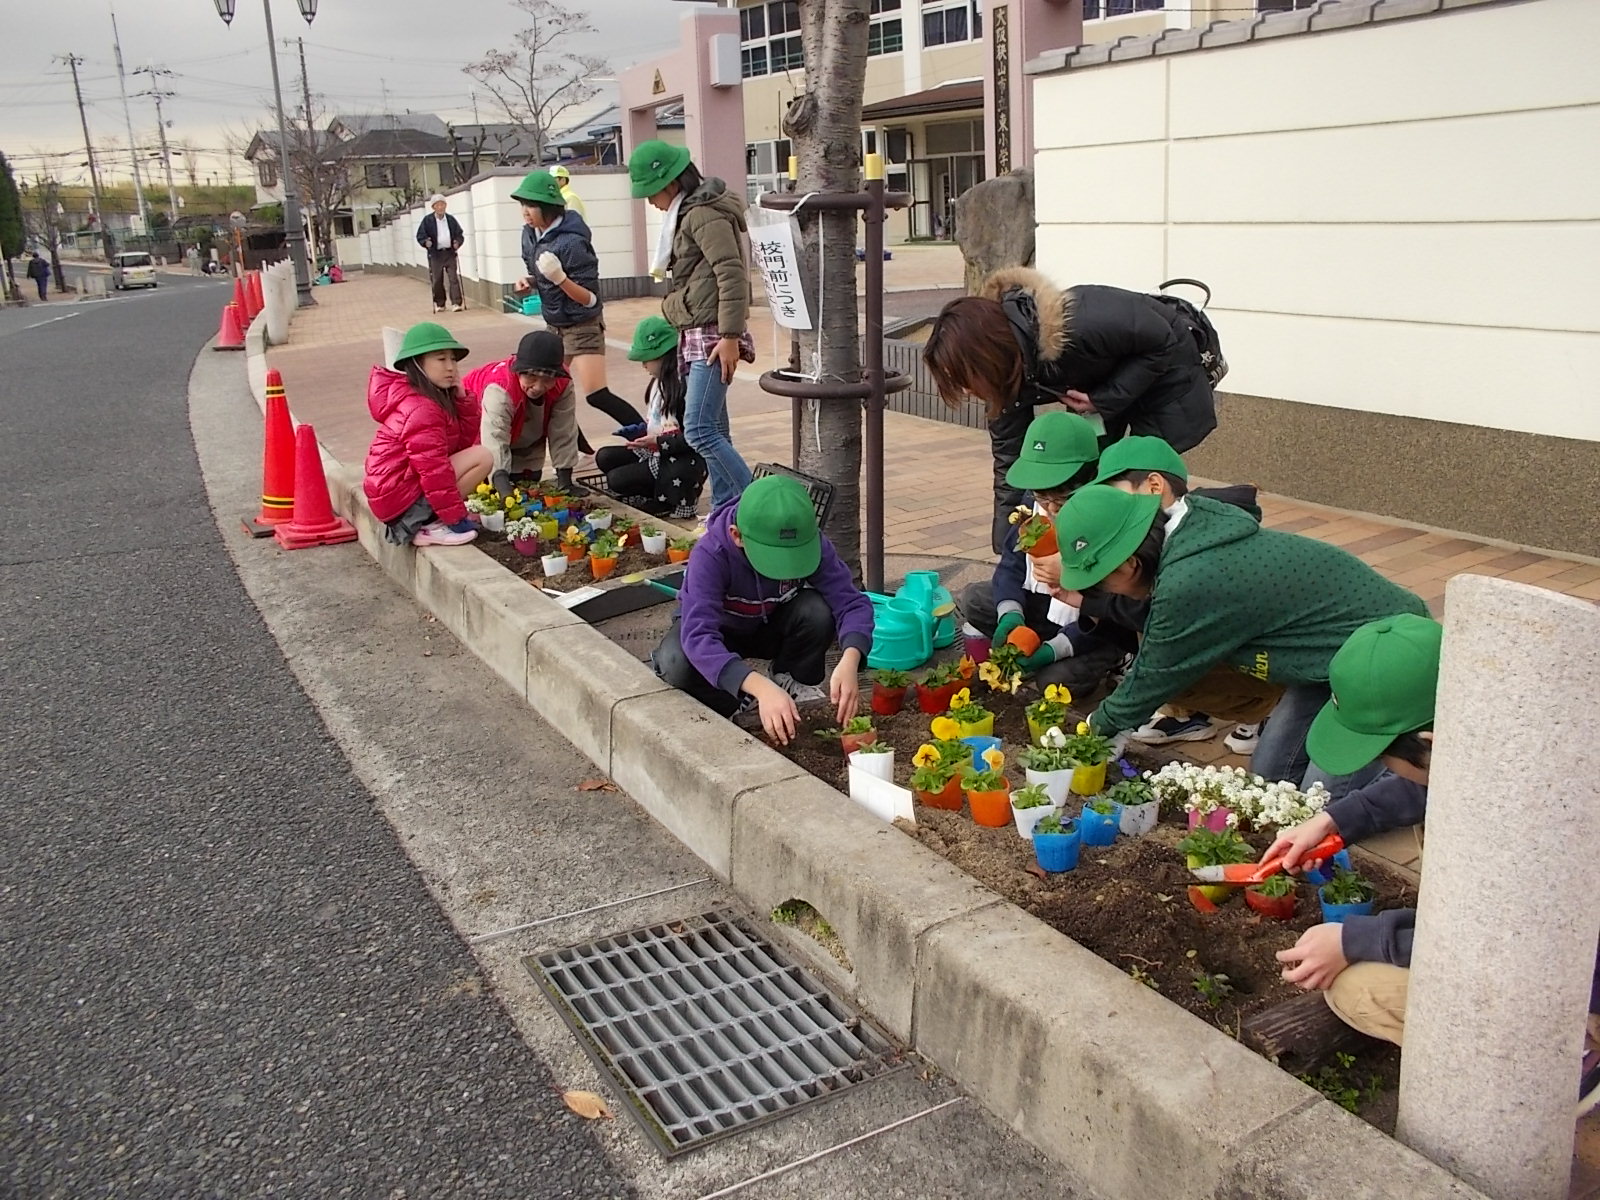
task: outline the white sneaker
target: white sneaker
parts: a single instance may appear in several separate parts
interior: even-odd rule
[[[1240,724],[1224,739],[1224,743],[1232,752],[1245,756],[1251,755],[1258,745],[1261,726],[1260,722],[1252,724]]]
[[[455,304],[451,306],[451,311],[456,312],[464,311],[464,305],[460,304]]]
[[[436,314],[443,312],[443,306],[436,304],[432,305],[432,312]]]
[[[1210,722],[1193,716],[1182,718],[1171,716],[1160,716],[1149,721],[1143,726],[1127,735],[1130,740],[1153,746],[1180,742],[1206,740],[1213,736]]]
[[[793,678],[789,673],[777,672],[772,676],[773,680],[793,699],[797,706],[803,706],[825,702],[829,699],[828,693],[818,686],[803,683]]]
[[[477,530],[457,532],[444,524],[436,522],[424,526],[414,535],[413,544],[418,546],[431,545],[459,545],[472,542],[477,536]]]

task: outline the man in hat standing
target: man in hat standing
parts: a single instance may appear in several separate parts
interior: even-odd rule
[[[443,194],[435,193],[430,200],[431,214],[422,218],[415,240],[427,250],[434,313],[442,312],[446,299],[446,284],[448,280],[449,298],[452,312],[464,309],[459,269],[458,253],[465,239],[459,222],[447,213],[447,200]]]

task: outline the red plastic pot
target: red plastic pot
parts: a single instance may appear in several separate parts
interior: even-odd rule
[[[1294,917],[1297,896],[1292,892],[1286,895],[1273,897],[1263,895],[1254,887],[1245,889],[1245,902],[1254,910],[1269,918],[1288,921]]]
[[[847,757],[865,745],[875,743],[878,735],[874,729],[860,734],[842,734],[840,738],[843,751]]]
[[[942,715],[948,711],[950,700],[963,684],[959,679],[937,688],[931,688],[925,685],[917,685],[917,698],[920,711],[928,715]]]
[[[929,807],[958,812],[962,810],[964,797],[959,778],[954,776],[939,793],[915,791],[915,797],[917,801]]]
[[[907,687],[889,688],[875,683],[872,690],[870,706],[873,713],[877,715],[889,716],[898,714],[902,709]]]

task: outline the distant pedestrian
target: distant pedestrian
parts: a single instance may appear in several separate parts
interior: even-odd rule
[[[551,168],[551,173],[560,185],[562,198],[567,208],[586,219],[586,209],[581,199],[571,185],[571,178],[568,168],[559,165]]]
[[[463,311],[463,303],[459,268],[458,253],[464,242],[464,234],[458,221],[447,213],[447,201],[444,195],[436,193],[430,199],[431,214],[423,218],[417,230],[416,241],[427,250],[434,313],[442,312],[446,299],[446,282],[452,311]]]
[[[31,258],[26,268],[26,275],[36,283],[39,301],[44,302],[47,298],[47,292],[50,275],[50,268],[37,251],[31,253]]]

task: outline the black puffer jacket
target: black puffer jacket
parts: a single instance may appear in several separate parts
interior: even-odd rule
[[[1054,403],[1069,389],[1088,394],[1107,427],[1102,447],[1128,434],[1160,436],[1181,453],[1199,444],[1216,426],[1214,396],[1193,338],[1171,310],[1145,294],[1103,285],[1080,285],[1063,292],[1036,270],[1015,267],[992,274],[979,294],[1003,303],[1025,363],[1022,391],[990,426],[995,462],[995,515],[993,541],[997,553],[1003,543],[1009,513],[1023,498],[1003,481],[1006,470],[1020,454],[1022,438],[1036,406]]]

